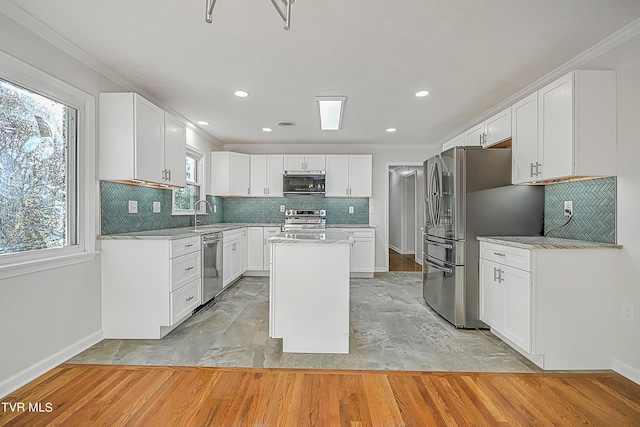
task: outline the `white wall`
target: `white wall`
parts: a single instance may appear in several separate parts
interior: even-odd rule
[[[640,195],[640,35],[627,42],[588,64],[588,68],[597,69],[613,69],[617,71],[618,162],[617,195],[617,242],[625,247],[620,251],[620,264],[617,294],[617,338],[615,370],[640,383]],[[632,304],[635,310],[633,323],[621,319],[622,303]]]

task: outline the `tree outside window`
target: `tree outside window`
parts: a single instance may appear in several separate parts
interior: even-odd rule
[[[189,149],[186,158],[186,185],[182,188],[173,190],[173,214],[193,214],[195,203],[200,199],[201,191],[201,162],[202,156]]]
[[[76,164],[76,130],[77,110],[68,106],[0,79],[0,254],[14,253],[76,245]]]

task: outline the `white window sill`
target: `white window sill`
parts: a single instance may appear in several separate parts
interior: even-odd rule
[[[58,268],[80,263],[92,261],[99,252],[97,251],[83,252],[50,257],[42,259],[36,259],[25,261],[18,261],[14,263],[0,266],[0,279],[24,275],[41,271]]]

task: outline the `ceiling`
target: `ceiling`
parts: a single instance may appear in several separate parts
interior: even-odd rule
[[[299,0],[293,3],[291,29],[286,31],[270,0],[216,0],[212,24],[205,23],[205,0],[116,0],[102,1],[70,0],[10,0],[12,2],[128,81],[133,89],[152,96],[195,124],[200,119],[210,123],[200,128],[224,144],[335,144],[434,145],[451,136],[466,124],[624,26],[640,17],[640,0],[465,0],[451,1],[425,0],[387,1],[355,0]],[[347,96],[342,131],[319,131],[315,96]],[[298,126],[284,128],[277,126],[282,121],[294,121]],[[233,95],[239,88],[250,93],[245,99]],[[413,95],[424,88],[431,94],[421,99]],[[385,132],[388,127],[398,128],[396,133]],[[263,127],[273,128],[273,132],[262,132]]]

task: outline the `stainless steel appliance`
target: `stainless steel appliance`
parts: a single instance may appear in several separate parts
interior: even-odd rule
[[[309,210],[289,209],[285,211],[285,217],[284,224],[282,228],[283,231],[302,231],[306,230],[321,231],[326,229],[326,210]]]
[[[210,300],[221,293],[223,289],[223,251],[222,232],[214,232],[202,236],[202,285],[203,293],[202,297],[203,305],[207,304]]]
[[[283,194],[325,194],[325,171],[285,171],[283,174]]]
[[[443,317],[459,328],[484,328],[488,327],[478,319],[479,305],[478,293],[479,245],[476,236],[503,235],[541,235],[543,230],[544,188],[535,186],[511,186],[511,149],[483,149],[479,147],[454,147],[424,162],[425,195],[425,225],[423,229],[423,295],[426,302]]]

